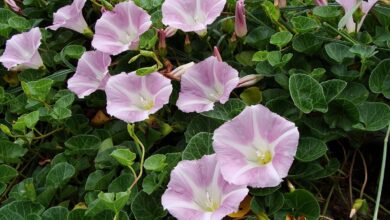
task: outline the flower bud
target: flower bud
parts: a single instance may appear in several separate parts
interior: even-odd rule
[[[279,8],[285,8],[287,4],[286,1],[287,0],[274,0],[274,5],[278,7]]]
[[[187,33],[185,38],[184,45],[184,50],[187,54],[191,54],[192,51],[191,42],[188,34]]]
[[[319,6],[326,6],[328,4],[327,0],[315,0],[315,4]]]
[[[17,12],[21,12],[21,8],[16,4],[14,0],[5,0],[5,2],[13,11]]]
[[[222,63],[222,58],[220,53],[218,47],[215,46],[214,49],[214,55],[220,63],[221,61]]]
[[[177,30],[178,29],[168,26],[168,27],[164,29],[166,30],[164,30],[166,38],[172,37],[172,36],[176,34]]]
[[[194,62],[190,62],[190,63],[185,64],[178,67],[168,74],[168,77],[176,80],[180,80],[182,75],[186,73],[187,70],[195,64]]]
[[[160,56],[163,57],[165,57],[167,53],[166,44],[166,34],[164,30],[163,29],[159,29],[161,30],[158,30],[159,42],[158,48]]]
[[[245,76],[241,78],[240,78],[239,82],[237,86],[237,88],[246,87],[254,85],[262,79],[263,79],[263,76],[259,74],[252,74]]]
[[[244,0],[238,0],[236,4],[235,15],[235,32],[238,37],[242,37],[246,36],[247,32],[247,28],[245,12]]]
[[[356,199],[351,210],[349,218],[352,218],[362,206],[364,202],[364,200],[362,199]]]

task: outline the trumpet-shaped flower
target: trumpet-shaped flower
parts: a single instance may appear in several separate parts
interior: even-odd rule
[[[346,29],[347,27],[348,32],[352,32],[359,31],[362,26],[365,19],[368,13],[372,8],[378,1],[379,0],[369,0],[367,1],[362,1],[360,8],[363,14],[363,15],[360,19],[359,23],[357,23],[353,20],[353,16],[351,15],[346,24]],[[336,0],[344,9],[345,13],[347,13],[351,11],[355,6],[359,2],[356,0]]]
[[[41,43],[41,33],[38,27],[30,29],[30,31],[19,34],[13,36],[6,42],[6,46],[5,50],[3,54],[0,58],[0,62],[9,70],[13,69],[14,70],[21,70],[30,68],[33,69],[38,69],[43,66],[43,62],[39,53],[38,50]]]
[[[18,6],[14,0],[5,0],[5,2],[13,11],[17,12],[21,12],[21,8]]]
[[[293,123],[274,113],[262,105],[248,106],[240,114],[230,121],[225,123],[214,132],[213,141],[213,147],[216,153],[218,162],[221,167],[221,172],[224,178],[230,183],[241,185],[244,184],[253,187],[271,187],[276,186],[282,182],[282,178],[286,177],[294,159],[298,144],[299,134],[297,128]]]
[[[139,43],[139,39],[142,34],[148,30],[151,25],[151,17],[141,8],[137,6],[131,1],[123,2],[116,5],[112,11],[106,11],[96,23],[95,30],[95,34],[92,42],[92,46],[101,51],[112,55],[116,55],[127,50],[137,50]]]
[[[202,112],[212,110],[215,102],[219,102],[223,104],[229,99],[230,94],[237,85],[239,81],[238,72],[226,63],[219,61],[216,57],[212,56],[201,62],[190,67],[181,77],[181,89],[177,103],[178,108],[184,112]]]
[[[240,202],[244,199],[248,192],[246,186],[232,185],[225,181],[220,173],[220,169],[214,154],[203,156],[200,160],[190,161],[182,161],[176,166],[172,172],[168,188],[162,196],[162,206],[166,209],[175,217],[179,220],[219,220],[229,214],[238,210]]]
[[[68,81],[68,89],[77,94],[78,98],[83,98],[89,95],[99,89],[104,90],[107,82],[110,76],[108,72],[108,68],[111,63],[111,59],[109,55],[99,51],[89,51],[84,53],[78,62],[76,73]]]
[[[92,32],[88,26],[83,16],[82,11],[83,8],[86,2],[86,0],[74,0],[72,4],[63,7],[53,14],[53,25],[48,27],[48,29],[56,30],[61,27],[70,29],[80,33],[88,36],[92,36]]]
[[[238,37],[244,37],[247,33],[247,28],[245,12],[244,0],[239,0],[236,2],[235,17],[235,32]]]
[[[162,6],[162,12],[163,16],[162,21],[165,25],[175,28],[180,29],[185,32],[191,32],[193,31],[198,33],[201,35],[205,33],[207,29],[207,25],[212,24],[221,13],[226,3],[226,0],[166,0]]]
[[[146,76],[138,76],[133,72],[128,74],[122,73],[111,77],[108,81],[105,89],[107,97],[107,111],[109,114],[129,123],[133,123],[147,119],[149,115],[156,112],[168,103],[170,95],[173,89],[170,80],[166,78],[157,72],[152,73]]]

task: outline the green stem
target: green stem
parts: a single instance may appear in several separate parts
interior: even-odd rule
[[[137,175],[135,179],[133,182],[129,188],[128,188],[127,192],[130,192],[134,186],[135,186],[142,176],[143,172],[143,167],[145,156],[145,148],[143,144],[139,139],[135,133],[134,130],[134,125],[130,125],[129,123],[128,128],[129,135],[133,138],[137,147],[141,149],[141,158],[139,172],[138,177]]]
[[[375,208],[373,219],[373,220],[377,220],[378,216],[379,209],[381,196],[383,187],[383,183],[384,179],[386,162],[387,156],[387,145],[389,137],[390,131],[390,125],[389,123],[388,127],[384,141],[384,145],[382,161],[380,175],[379,181],[379,185],[376,199]]]
[[[329,28],[333,31],[338,34],[344,38],[348,41],[355,45],[359,43],[358,42],[350,37],[349,35],[342,32],[338,30],[329,24],[325,22],[324,21],[323,25]]]

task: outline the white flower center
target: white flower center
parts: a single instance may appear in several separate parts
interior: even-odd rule
[[[153,108],[154,106],[154,101],[150,99],[145,98],[142,96],[140,96],[140,98],[139,107],[144,110],[149,110]]]
[[[206,198],[204,207],[202,207],[205,211],[210,212],[212,212],[219,208],[219,203],[216,201],[211,197],[209,192],[206,192]]]

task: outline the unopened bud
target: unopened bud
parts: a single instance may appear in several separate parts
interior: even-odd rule
[[[161,57],[165,57],[167,53],[166,44],[166,34],[164,30],[160,29],[161,30],[158,30],[159,41],[158,50],[159,48],[159,53]]]
[[[177,30],[178,29],[168,26],[168,27],[164,29],[166,30],[164,30],[166,38],[172,37],[172,36],[176,34]]]
[[[327,0],[315,0],[316,5],[321,6],[326,6],[328,4]]]
[[[289,181],[287,181],[288,189],[289,187],[290,192],[294,192],[295,190],[295,186]]]
[[[222,62],[222,58],[220,53],[218,47],[215,46],[214,49],[214,55],[217,59],[218,61]]]
[[[187,33],[185,38],[184,45],[184,50],[187,54],[191,54],[192,51],[191,42],[188,34]]]
[[[365,201],[364,200],[359,198],[360,199],[356,199],[353,205],[350,213],[349,218],[352,218],[359,210],[362,206]]]
[[[244,0],[239,0],[236,2],[235,17],[235,32],[238,37],[242,37],[246,36],[247,32],[247,27],[246,20],[245,9]]]
[[[176,80],[180,80],[182,75],[186,73],[187,70],[195,64],[194,62],[190,62],[190,63],[185,64],[178,67],[168,74],[167,73],[168,77],[169,77]]]
[[[20,7],[18,6],[14,0],[5,0],[5,2],[13,11],[18,12],[18,13],[22,11]]]
[[[264,78],[263,75],[259,74],[249,74],[251,75],[247,75],[241,78],[240,79],[238,84],[237,87],[238,88],[252,86],[254,85],[262,79]]]
[[[278,7],[279,8],[285,8],[287,4],[286,1],[287,0],[274,0],[274,5]]]

